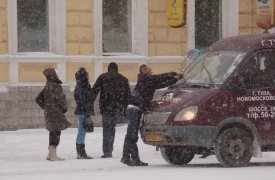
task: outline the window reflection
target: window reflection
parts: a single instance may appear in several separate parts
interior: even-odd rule
[[[45,52],[49,51],[49,34],[48,11],[48,0],[17,0],[17,8],[18,30],[18,52]]]
[[[130,0],[103,0],[103,53],[127,53],[132,51],[132,38],[131,40],[132,32],[131,34],[132,28],[132,1]]]

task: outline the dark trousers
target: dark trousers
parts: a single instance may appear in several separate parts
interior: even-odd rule
[[[131,158],[134,159],[138,159],[139,157],[139,153],[137,144],[138,140],[138,133],[140,125],[141,115],[142,117],[142,111],[140,111],[140,109],[134,106],[130,105],[129,105],[127,109],[126,117],[128,122],[127,133],[125,137],[123,149],[123,158],[127,158],[127,159]]]
[[[111,154],[113,150],[113,146],[115,137],[115,130],[116,124],[120,115],[119,113],[115,112],[107,112],[102,115],[103,137],[103,145],[102,149],[104,154]]]
[[[61,131],[56,131],[52,132],[49,132],[49,146],[53,146],[57,147],[58,146],[60,141]]]

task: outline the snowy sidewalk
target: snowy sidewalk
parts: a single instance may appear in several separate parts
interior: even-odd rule
[[[128,167],[120,162],[122,151],[123,142],[126,130],[126,125],[117,127],[113,156],[111,159],[101,159],[102,151],[102,127],[95,128],[95,132],[86,135],[86,149],[88,154],[95,159],[89,160],[77,160],[75,148],[76,129],[70,129],[62,131],[61,142],[58,148],[58,154],[67,160],[60,162],[51,162],[45,160],[48,150],[48,131],[41,129],[28,130],[8,131],[4,131],[0,132],[0,180],[15,180],[22,179],[31,180],[62,179],[71,180],[79,179],[83,180],[87,179],[92,180],[104,179],[121,180],[143,180],[147,179],[154,180],[207,180],[262,180],[275,180],[275,175],[274,171],[275,167],[275,152],[268,153],[264,153],[262,158],[253,159],[252,163],[249,167],[241,168],[222,168],[217,161],[214,155],[204,159],[195,157],[191,163],[185,166],[173,166],[166,163],[162,158],[159,152],[155,151],[155,147],[143,144],[142,140],[139,141],[140,154],[142,160],[149,163],[149,167]]]

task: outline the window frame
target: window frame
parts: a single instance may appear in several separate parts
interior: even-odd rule
[[[241,83],[242,80],[240,79],[243,79],[245,74],[244,73],[248,71],[252,71],[248,69],[252,66],[249,66],[249,62],[250,64],[252,60],[250,60],[255,58],[258,60],[256,61],[261,61],[260,58],[265,57],[267,57],[271,55],[271,57],[274,53],[275,55],[275,51],[271,50],[258,50],[260,51],[256,51],[250,55],[249,56],[245,61],[240,68],[240,69],[236,77],[236,81],[235,79],[236,84]],[[237,89],[254,90],[264,89],[268,88],[272,88],[272,86],[270,87],[259,86],[253,87],[248,87],[246,86],[242,87],[238,85],[239,86],[236,86]],[[263,78],[267,75],[264,73],[266,73],[264,69],[261,69],[261,62],[257,62],[258,65],[257,66],[259,72],[261,72],[262,73],[258,76],[256,76],[260,79],[257,81],[262,82],[261,79],[262,78]],[[253,81],[256,82],[256,81],[253,77]],[[256,84],[255,82],[254,86]],[[264,84],[259,84],[262,85]]]
[[[142,56],[148,56],[148,0],[132,0],[132,52],[128,53],[103,53],[103,48],[102,50],[103,42],[103,5],[102,0],[94,0],[94,40],[95,44],[94,48],[95,56],[131,56],[135,55]]]
[[[104,22],[105,17],[104,16],[104,12],[110,17],[116,17],[116,15],[120,16],[120,12],[119,14],[108,14],[109,12],[105,10],[104,6],[103,9],[103,25],[102,23],[103,28],[103,42],[102,40],[103,46],[103,55],[109,56],[110,55],[119,53],[122,54],[130,54],[132,51],[132,13],[132,0],[123,0],[123,5],[122,9],[123,13],[126,13],[122,19],[121,19],[126,27],[119,27],[114,24],[112,24],[116,26],[115,28],[109,25],[111,24]],[[107,5],[105,6],[109,6],[116,2],[117,0],[111,2],[110,4],[109,0],[102,0],[103,2],[103,7],[105,3]],[[109,32],[112,30],[119,31],[123,29],[126,28],[124,32],[115,32],[115,34]],[[113,10],[114,6],[110,6],[112,7],[107,7]],[[122,46],[115,46],[119,43]],[[114,8],[118,8],[121,6],[117,6]],[[113,11],[113,13],[117,12],[118,11]],[[106,26],[106,29],[104,29],[104,26]],[[114,20],[119,20],[117,19],[111,19]],[[114,29],[109,29],[111,27]],[[104,47],[104,43],[105,45],[107,47]],[[109,36],[112,35],[112,38]],[[120,36],[124,36],[125,37],[120,37]],[[119,10],[121,9],[117,9],[115,10]],[[108,17],[106,20],[108,21]],[[127,21],[127,25],[125,23],[126,23]],[[106,39],[104,39],[105,36]]]
[[[9,35],[8,33],[9,41],[9,45],[8,50],[9,54],[15,55],[44,54],[50,54],[65,55],[66,53],[66,0],[48,0],[48,4],[49,28],[49,51],[47,52],[18,52],[18,41],[17,18],[17,0],[9,0],[8,3],[8,21]]]
[[[221,29],[221,38],[227,38],[225,37],[235,36],[239,34],[239,0],[221,0],[221,11],[222,16]],[[188,50],[195,48],[195,1],[193,0],[188,0],[187,9],[187,20],[188,18],[187,25],[188,36],[187,39],[187,46]]]

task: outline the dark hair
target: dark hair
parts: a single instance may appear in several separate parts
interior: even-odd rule
[[[118,72],[118,66],[115,62],[111,62],[108,66],[108,72]]]
[[[80,67],[78,71],[75,73],[75,77],[76,81],[80,81],[78,82],[82,81],[80,82],[85,82],[85,83],[89,81],[88,78],[88,73],[84,67]]]
[[[141,64],[143,65],[140,65],[139,69],[139,73],[143,73],[144,68],[148,67],[147,66],[146,64]]]
[[[62,81],[59,79],[57,74],[56,73],[55,69],[53,68],[48,68],[44,70],[43,73],[46,77],[47,81],[50,81],[55,82],[59,84],[62,84]]]

